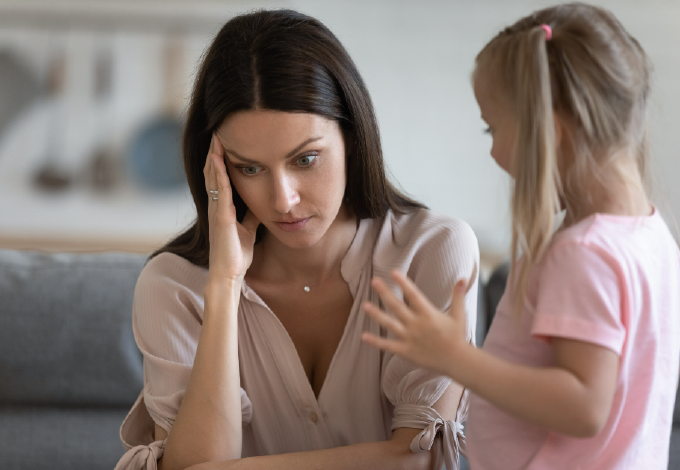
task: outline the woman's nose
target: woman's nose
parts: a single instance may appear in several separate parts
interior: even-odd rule
[[[273,204],[275,209],[280,213],[285,214],[289,212],[294,206],[300,202],[300,197],[295,187],[295,180],[287,175],[283,174],[275,177],[274,185]]]

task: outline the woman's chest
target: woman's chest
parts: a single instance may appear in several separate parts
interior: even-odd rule
[[[250,296],[253,301],[243,301],[239,321],[239,354],[241,385],[252,403],[253,415],[249,429],[244,431],[244,442],[250,440],[257,444],[256,455],[318,449],[386,439],[390,431],[390,418],[385,413],[389,406],[381,389],[382,354],[361,341],[361,333],[367,330],[379,335],[379,326],[360,310],[361,302],[367,300],[364,289],[358,288],[356,301],[345,299],[345,310],[340,309],[343,296],[331,296],[322,306],[329,319],[314,313],[314,298],[309,304],[312,310],[305,312],[281,310],[281,315],[274,315],[274,307]],[[294,314],[305,321],[295,322],[286,317],[286,313]]]
[[[334,356],[343,337],[347,323],[354,305],[354,299],[345,281],[341,278],[306,292],[305,288],[293,289],[286,285],[260,286],[257,293],[267,306],[286,334],[280,336],[285,343],[287,336],[297,356],[316,398],[318,396],[324,383]]]

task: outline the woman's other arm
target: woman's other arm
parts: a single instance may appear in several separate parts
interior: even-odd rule
[[[292,453],[207,463],[192,466],[189,470],[262,470],[274,468],[280,470],[320,469],[327,470],[362,470],[368,468],[378,470],[410,469],[417,470],[432,470],[435,460],[433,451],[415,453],[410,450],[411,441],[423,430],[408,428],[398,428],[393,433],[391,439],[387,441],[359,444],[322,450]],[[454,381],[433,406],[445,419],[454,419],[463,389]],[[156,439],[162,436],[157,434]]]

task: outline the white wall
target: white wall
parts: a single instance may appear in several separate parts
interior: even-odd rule
[[[482,133],[484,126],[474,99],[469,79],[475,55],[499,30],[534,10],[557,3],[537,0],[374,1],[324,2],[295,0],[292,6],[323,20],[344,43],[364,76],[374,100],[381,128],[386,158],[393,174],[404,189],[438,211],[462,218],[473,226],[483,249],[503,252],[509,244],[509,181],[489,156],[490,138]],[[611,0],[591,2],[609,8],[646,50],[655,66],[651,112],[654,188],[657,203],[680,220],[680,186],[674,181],[680,174],[680,27],[680,2],[665,0]]]

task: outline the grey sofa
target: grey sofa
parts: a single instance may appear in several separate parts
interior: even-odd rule
[[[142,387],[142,369],[141,356],[134,342],[131,326],[131,306],[135,283],[145,261],[144,256],[124,254],[60,254],[52,255],[0,250],[0,469],[11,470],[48,469],[113,469],[124,450],[117,434],[121,423]]]
[[[112,469],[124,451],[118,435],[119,427],[142,387],[143,379],[141,356],[134,342],[131,327],[131,309],[135,283],[146,260],[145,256],[119,253],[84,254],[47,254],[0,250],[0,470],[63,469]],[[500,266],[479,292],[477,336],[478,345],[482,343],[505,285],[507,266]],[[680,409],[676,406],[675,426],[671,443],[671,469],[680,469]]]

